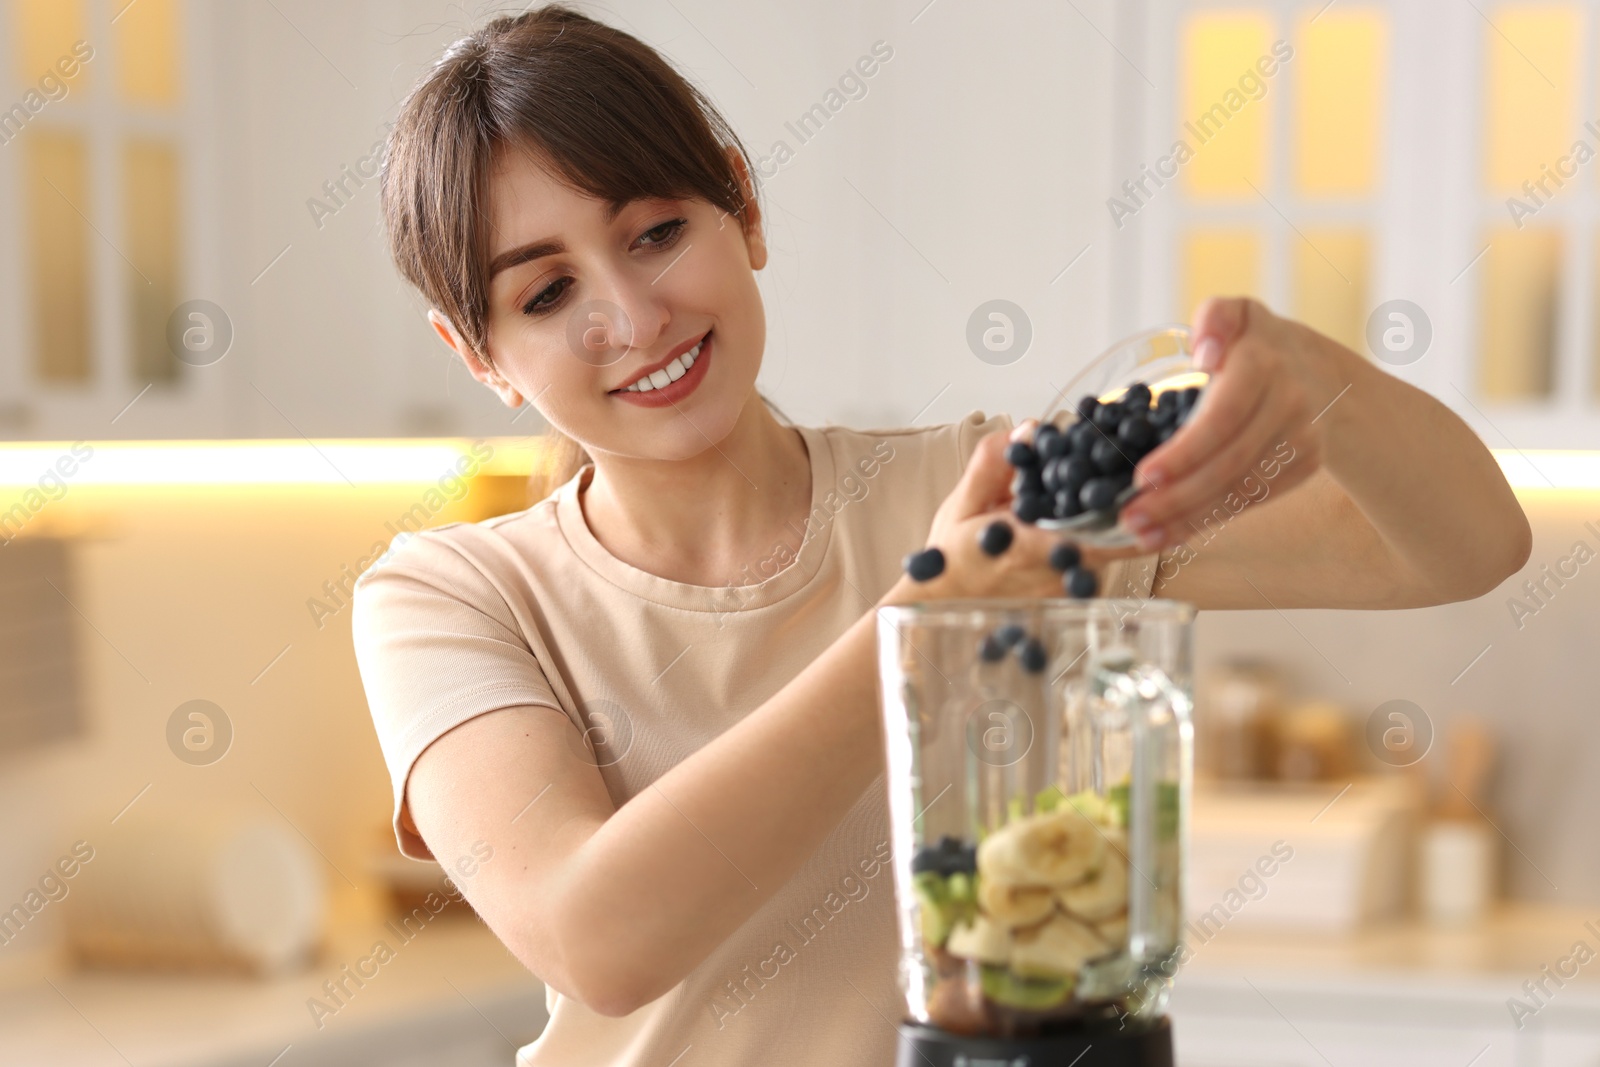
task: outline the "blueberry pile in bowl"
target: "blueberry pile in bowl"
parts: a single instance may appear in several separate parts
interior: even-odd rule
[[[1031,442],[1012,442],[1005,455],[1015,470],[1012,511],[1022,521],[1069,533],[1105,531],[1115,526],[1120,509],[1139,491],[1132,485],[1137,462],[1171,437],[1193,415],[1203,391],[1199,386],[1167,388],[1155,393],[1147,383],[1139,382],[1128,387],[1121,396],[1106,401],[1091,395],[1082,396],[1073,410],[1075,419],[1064,426],[1048,420],[1039,425]]]

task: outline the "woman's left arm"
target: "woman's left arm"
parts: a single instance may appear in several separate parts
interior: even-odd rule
[[[1404,608],[1468,599],[1488,592],[1526,563],[1532,545],[1528,521],[1492,455],[1470,428],[1438,401],[1300,323],[1277,317],[1254,299],[1208,300],[1197,312],[1192,326],[1197,364],[1214,375],[1198,411],[1178,434],[1139,463],[1139,483],[1149,488],[1124,510],[1123,521],[1164,552],[1156,583],[1160,595],[1211,608],[1311,607]]]

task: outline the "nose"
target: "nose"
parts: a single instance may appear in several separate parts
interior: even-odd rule
[[[604,295],[580,305],[575,314],[579,342],[589,361],[607,364],[618,361],[633,350],[647,349],[658,341],[670,322],[671,315],[664,302],[664,295],[645,279],[631,277],[623,273],[606,280],[610,283],[602,287]]]

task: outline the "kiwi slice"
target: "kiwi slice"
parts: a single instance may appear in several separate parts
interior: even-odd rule
[[[1058,1006],[1071,995],[1075,984],[1073,978],[1025,978],[1014,974],[1005,966],[983,965],[981,969],[981,984],[984,995],[991,1001],[1021,1010],[1042,1011]]]

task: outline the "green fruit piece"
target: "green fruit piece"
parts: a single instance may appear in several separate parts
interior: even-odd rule
[[[926,871],[913,876],[913,889],[918,900],[922,931],[925,941],[932,946],[942,946],[948,936],[955,917],[955,909],[950,898],[949,888],[944,878],[936,872]]]
[[[1036,796],[1034,804],[1035,814],[1045,814],[1055,811],[1065,799],[1064,795],[1058,787],[1051,785],[1040,791]]]
[[[1044,1011],[1059,1005],[1071,995],[1075,981],[1069,978],[1055,979],[1024,978],[1013,974],[1007,967],[984,965],[981,970],[981,984],[984,995],[994,1002],[1023,1010]]]
[[[1008,823],[1017,821],[1025,817],[1026,813],[1024,809],[1023,798],[1014,796],[1008,800]]]
[[[1128,783],[1122,783],[1111,787],[1108,791],[1106,799],[1110,808],[1115,814],[1119,826],[1126,828],[1128,823],[1130,800],[1130,787]]]

